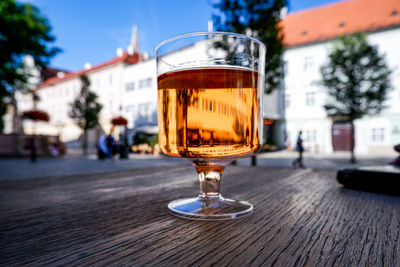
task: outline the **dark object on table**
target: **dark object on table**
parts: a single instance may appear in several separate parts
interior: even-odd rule
[[[391,162],[389,164],[399,167],[400,167],[400,154],[398,157]],[[394,150],[400,153],[400,144],[397,144],[399,145],[394,146]]]
[[[388,165],[386,166],[375,166],[365,167],[346,169],[339,170],[337,174],[337,179],[339,183],[348,188],[378,193],[390,194],[391,195],[400,195],[400,168],[395,166]]]

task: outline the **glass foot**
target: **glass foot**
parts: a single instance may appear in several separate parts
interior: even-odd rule
[[[200,196],[196,198],[182,199],[177,200],[173,201],[168,204],[168,209],[170,213],[176,216],[187,219],[204,220],[227,220],[234,219],[246,216],[250,214],[253,210],[253,205],[245,201],[239,201],[230,199],[226,199],[220,196],[213,198],[205,198]]]

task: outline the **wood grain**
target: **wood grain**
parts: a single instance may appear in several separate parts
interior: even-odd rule
[[[353,266],[400,266],[400,243],[399,239],[400,225],[400,198],[344,189],[335,181],[335,171],[306,169],[302,170],[242,167],[232,166],[228,167],[223,177],[222,192],[224,196],[250,201],[255,207],[254,213],[248,218],[222,222],[206,222],[185,220],[169,215],[166,210],[167,203],[173,199],[195,196],[198,192],[198,184],[193,166],[177,166],[88,175],[58,177],[17,181],[1,181],[0,189],[0,265],[145,265],[168,266],[176,265],[279,266],[318,266],[322,265]]]

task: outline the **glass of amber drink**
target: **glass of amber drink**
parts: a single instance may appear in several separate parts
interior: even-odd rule
[[[200,182],[200,193],[198,197],[175,200],[169,203],[168,210],[174,215],[188,219],[209,220],[223,220],[237,218],[252,213],[253,207],[249,202],[223,198],[220,193],[220,179],[225,168],[233,159],[252,156],[260,149],[262,140],[262,101],[264,82],[265,47],[259,40],[239,34],[218,32],[202,32],[181,35],[168,39],[157,46],[156,51],[158,83],[158,112],[159,144],[162,153],[168,156],[181,157],[192,162],[198,173]]]

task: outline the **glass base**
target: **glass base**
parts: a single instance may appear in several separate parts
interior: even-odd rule
[[[249,215],[253,210],[253,205],[245,201],[239,201],[230,199],[226,199],[220,196],[219,197],[207,198],[200,196],[196,198],[181,199],[173,201],[168,204],[168,211],[172,214],[179,217],[187,219],[202,220],[208,220],[212,221],[219,220],[227,220],[239,218]]]

